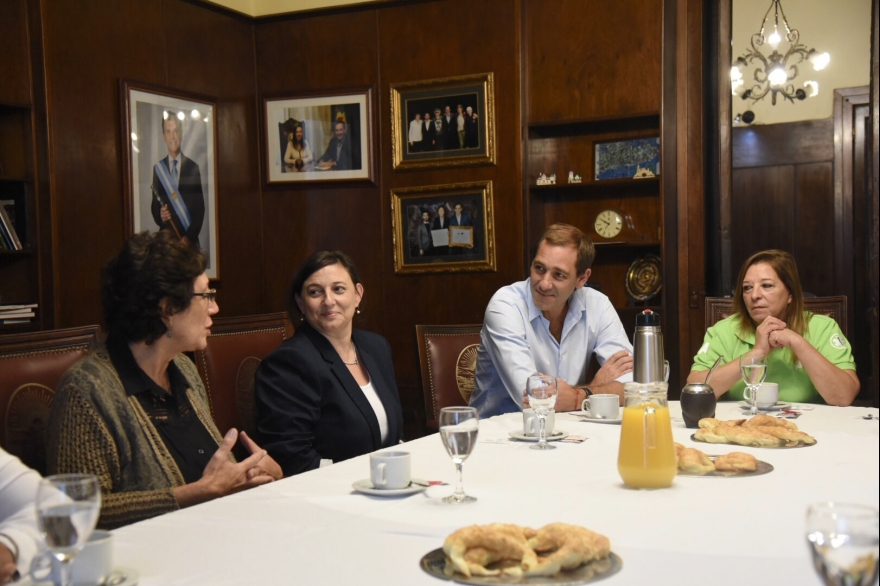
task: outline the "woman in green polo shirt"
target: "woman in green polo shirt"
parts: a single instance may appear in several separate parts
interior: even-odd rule
[[[728,398],[738,400],[743,398],[744,384],[740,376],[739,361],[740,356],[764,354],[768,364],[766,381],[779,383],[779,401],[796,402],[824,402],[831,405],[849,406],[857,395],[860,387],[850,346],[836,322],[829,317],[804,311],[803,293],[793,255],[780,250],[766,250],[751,256],[741,268],[733,301],[734,314],[708,328],[703,344],[696,355],[688,382],[704,382],[709,368],[722,355],[725,362],[713,375],[711,384],[718,398],[728,392]]]

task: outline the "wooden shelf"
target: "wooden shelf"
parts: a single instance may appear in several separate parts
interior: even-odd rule
[[[22,250],[9,250],[5,249],[0,251],[0,258],[8,259],[9,258],[19,258],[32,257],[36,252],[31,248],[26,248]]]
[[[602,134],[637,131],[659,131],[660,125],[660,112],[647,112],[625,116],[589,119],[540,122],[528,124],[529,139]]]
[[[651,248],[657,248],[662,244],[658,241],[635,242],[633,241],[597,241],[593,238],[593,243],[596,248],[603,249],[603,252],[613,249]]]
[[[592,180],[577,184],[537,185],[533,183],[528,186],[533,193],[540,195],[545,194],[571,194],[600,195],[605,198],[611,195],[618,197],[656,196],[660,183],[660,176],[641,179],[613,179],[597,181]]]

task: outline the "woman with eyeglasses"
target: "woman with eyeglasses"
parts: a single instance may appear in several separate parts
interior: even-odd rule
[[[222,437],[211,418],[206,393],[193,362],[182,353],[204,349],[218,305],[205,273],[206,259],[202,252],[179,241],[167,231],[135,234],[103,271],[102,298],[107,342],[75,363],[62,378],[50,408],[48,461],[49,473],[91,473],[98,476],[103,494],[99,528],[114,528],[282,478],[280,466],[246,435],[232,428]],[[251,455],[237,463],[230,452],[238,440]]]

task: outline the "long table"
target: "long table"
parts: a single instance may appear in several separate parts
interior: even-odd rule
[[[750,478],[709,478],[677,477],[671,488],[645,491],[627,489],[615,469],[621,426],[580,421],[570,414],[557,414],[556,428],[589,438],[581,444],[556,443],[557,450],[545,452],[530,450],[527,443],[486,443],[522,426],[521,414],[510,414],[481,421],[477,447],[464,466],[465,491],[479,499],[475,504],[453,506],[442,504],[440,498],[453,492],[455,469],[437,434],[406,443],[402,448],[411,452],[413,477],[450,482],[404,498],[369,497],[352,491],[352,482],[369,477],[368,455],[116,530],[116,565],[137,570],[141,586],[247,584],[347,585],[438,585],[442,582],[419,569],[421,556],[441,546],[446,535],[465,525],[503,522],[538,527],[555,520],[578,524],[607,535],[624,564],[621,572],[604,580],[602,584],[767,584],[819,584],[812,568],[804,533],[805,510],[811,502],[833,500],[878,505],[880,466],[877,409],[817,406],[796,420],[799,427],[818,438],[815,446],[792,449],[761,449],[695,443],[682,422],[678,402],[670,402],[675,440],[714,455],[743,450],[774,465],[774,472]],[[719,403],[716,417],[730,419],[743,416],[735,403]],[[871,412],[873,421],[861,418]]]

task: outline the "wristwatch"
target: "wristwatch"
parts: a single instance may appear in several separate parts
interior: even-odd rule
[[[593,395],[593,393],[590,388],[586,387],[582,387],[586,394],[586,397],[589,397]]]

